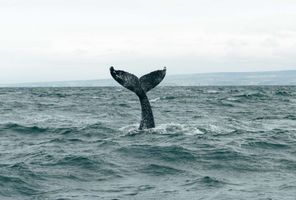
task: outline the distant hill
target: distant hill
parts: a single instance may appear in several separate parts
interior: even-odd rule
[[[192,74],[174,75],[170,75],[165,78],[161,85],[166,86],[199,86],[222,85],[296,85],[296,70],[291,70],[289,71],[279,71],[257,72],[233,72],[211,73]],[[32,83],[24,83],[5,85],[0,85],[2,87],[87,87],[110,86],[119,86],[112,78],[108,79],[88,80],[72,81],[50,82]]]
[[[191,86],[200,85],[296,85],[296,70],[292,70],[288,71],[279,71],[257,72],[238,72],[216,73],[193,74],[189,75],[176,75],[168,76],[166,80],[166,84],[171,85]]]

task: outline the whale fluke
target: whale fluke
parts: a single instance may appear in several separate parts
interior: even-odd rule
[[[141,86],[145,93],[149,91],[158,85],[164,78],[166,74],[166,68],[165,66],[163,70],[160,70],[154,71],[150,73],[143,76],[139,79],[140,83]]]
[[[124,87],[134,92],[139,98],[141,105],[142,113],[142,117],[139,129],[142,130],[142,129],[153,128],[155,127],[154,119],[152,110],[147,96],[146,93],[158,85],[164,78],[166,74],[166,67],[162,70],[157,70],[143,76],[140,79],[136,76],[130,73],[120,70],[115,70],[114,67],[110,67],[110,72],[112,77],[120,84]]]
[[[136,94],[140,94],[141,92],[141,88],[138,77],[137,77],[134,75],[124,71],[118,70],[116,70],[112,67],[110,67],[110,72],[112,77],[120,84],[124,87],[136,93]]]

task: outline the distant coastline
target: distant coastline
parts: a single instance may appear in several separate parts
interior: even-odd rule
[[[287,70],[283,71],[275,71],[253,72],[229,72],[207,73],[186,74],[176,75],[168,75],[161,85],[164,86],[228,86],[259,85],[296,85],[296,70]],[[0,84],[0,87],[96,87],[115,86],[119,86],[115,81],[111,79],[84,80],[69,81],[47,82],[18,83],[16,84]]]

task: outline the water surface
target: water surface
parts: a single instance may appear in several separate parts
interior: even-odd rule
[[[0,199],[173,199],[295,199],[296,193],[296,87],[280,86],[249,86],[247,87],[158,87],[148,93],[154,112],[156,128],[148,131],[136,131],[140,121],[140,106],[136,95],[121,87],[93,88],[0,88]]]

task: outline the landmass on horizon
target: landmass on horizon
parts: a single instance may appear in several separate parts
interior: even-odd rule
[[[207,73],[182,74],[180,75],[168,75],[166,79],[159,85],[164,86],[224,86],[226,85],[231,86],[254,85],[296,85],[296,70],[286,70],[284,71],[275,71],[253,72],[229,72]],[[115,86],[119,86],[111,78],[109,79],[85,80],[66,81],[44,82],[19,83],[15,84],[0,84],[0,87],[94,87]]]

